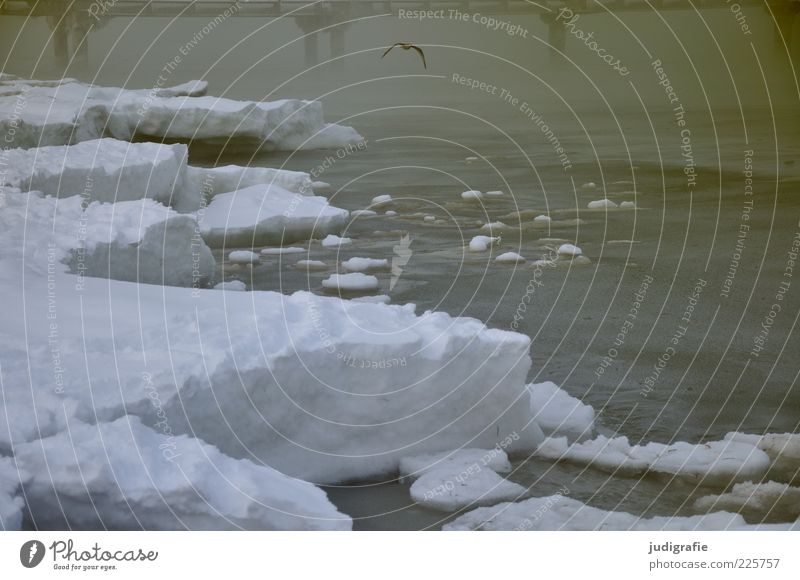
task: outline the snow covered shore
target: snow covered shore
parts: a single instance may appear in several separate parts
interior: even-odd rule
[[[128,142],[143,135],[184,141],[251,140],[272,149],[341,144],[360,137],[352,129],[324,124],[318,102],[255,103],[205,97],[202,81],[152,92],[92,87],[74,81],[32,82],[0,78],[0,130],[19,148],[3,151],[0,160],[0,296],[5,312],[0,333],[0,528],[229,529],[350,530],[352,524],[315,485],[398,476],[413,480],[410,497],[429,508],[446,511],[487,505],[454,521],[449,529],[661,529],[743,527],[742,517],[729,514],[643,520],[632,515],[598,510],[572,499],[530,498],[536,491],[512,481],[510,455],[538,453],[540,458],[578,462],[625,475],[655,472],[725,488],[730,482],[797,475],[797,436],[732,434],[723,442],[631,445],[625,438],[595,437],[595,411],[553,383],[525,385],[531,365],[529,337],[440,312],[417,313],[413,305],[388,305],[388,295],[348,300],[308,293],[246,292],[257,282],[232,279],[213,286],[216,267],[210,247],[229,246],[227,264],[244,271],[287,247],[255,253],[252,246],[321,238],[331,254],[354,241],[339,237],[351,214],[312,194],[315,186],[306,173],[263,168],[189,166],[187,145]],[[389,269],[388,259],[351,257],[320,283],[329,290],[375,290],[380,281],[366,272]],[[745,505],[754,509],[786,492],[791,502],[797,489],[755,483],[707,498],[697,509]],[[329,268],[321,261],[304,260],[292,266],[307,270]],[[496,240],[488,236],[472,240],[486,252]],[[754,506],[743,496],[755,492],[764,501]],[[376,205],[394,204],[389,195],[375,197]]]
[[[353,128],[324,123],[321,103],[317,101],[283,100],[272,102],[242,101],[205,96],[205,83],[194,81],[177,87],[135,90],[89,85],[70,79],[59,81],[31,81],[4,77],[0,82],[0,135],[6,143],[18,148],[30,148],[51,145],[66,145],[103,137],[113,137],[124,141],[139,137],[185,141],[236,142],[248,141],[267,150],[288,150],[336,147],[363,141]]]

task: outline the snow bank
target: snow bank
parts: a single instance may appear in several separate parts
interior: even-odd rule
[[[591,406],[584,404],[578,399],[573,397],[551,381],[537,384],[529,384],[528,388],[531,395],[531,408],[534,419],[547,436],[565,437],[571,442],[578,441],[591,437],[594,431],[595,412]]]
[[[731,441],[717,441],[704,444],[694,444],[680,442],[669,445],[653,442],[642,446],[629,444],[627,437],[608,438],[602,435],[590,441],[569,445],[566,437],[551,437],[538,447],[537,456],[557,460],[566,460],[625,475],[635,475],[649,472],[673,475],[710,485],[726,485],[731,482],[759,479],[765,475],[770,464],[767,454],[750,444]]]
[[[24,502],[19,492],[21,483],[27,482],[27,476],[24,471],[19,471],[12,458],[0,456],[0,531],[11,531],[20,530],[23,516]]]
[[[424,454],[416,456],[402,458],[399,464],[400,478],[415,478],[433,470],[443,469],[451,471],[464,469],[474,465],[485,467],[497,473],[507,473],[511,471],[512,467],[507,455],[501,448],[497,447],[492,449],[484,449],[466,448],[450,451]]]
[[[17,268],[28,267],[44,274],[70,269],[80,276],[72,285],[81,286],[83,277],[95,277],[155,284],[182,286],[204,286],[214,278],[215,262],[210,250],[196,235],[197,224],[192,216],[178,213],[149,199],[111,204],[95,202],[87,204],[81,197],[75,196],[63,199],[42,196],[40,192],[10,193],[6,190],[0,212],[0,245],[6,258],[13,258]]]
[[[758,522],[778,517],[782,519],[793,521],[800,517],[800,487],[792,487],[787,484],[770,481],[763,483],[746,482],[737,484],[727,493],[704,496],[695,501],[694,508],[701,511],[724,510],[740,513],[752,521]]]
[[[277,185],[258,185],[231,192],[216,195],[205,209],[198,213],[202,237],[211,247],[251,247],[255,245],[278,244],[308,239],[315,235],[342,231],[350,215],[347,211],[329,205],[324,197],[306,196],[291,192]]]
[[[756,529],[756,526],[748,526],[742,516],[736,514],[721,512],[707,515],[686,517],[666,516],[643,518],[624,512],[614,512],[595,508],[561,494],[530,499],[516,503],[503,503],[490,507],[479,508],[461,516],[442,528],[447,531],[481,530],[496,531],[551,531],[555,530],[574,531],[614,530],[633,531],[680,531]]]
[[[15,93],[0,96],[0,136],[15,147],[29,148],[45,145],[66,145],[102,137],[130,140],[137,135],[157,140],[168,139],[187,141],[198,140],[223,143],[251,141],[255,145],[270,150],[294,150],[300,148],[338,147],[363,141],[362,137],[350,127],[327,124],[323,121],[322,105],[317,101],[283,100],[272,102],[237,101],[209,96],[195,96],[204,91],[199,81],[170,89],[134,90],[88,85],[69,79],[48,83],[28,83],[11,80],[3,82],[5,86],[18,89]]]
[[[288,477],[269,467],[225,456],[214,447],[190,437],[166,435],[144,426],[137,418],[123,417],[115,421],[93,425],[75,422],[58,435],[15,447],[16,460],[34,477],[25,487],[32,519],[36,526],[46,529],[83,529],[208,530],[231,529],[285,530],[349,530],[353,523],[329,502],[324,492],[309,483]]]

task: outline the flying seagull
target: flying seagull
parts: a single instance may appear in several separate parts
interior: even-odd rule
[[[420,56],[422,60],[425,69],[427,69],[426,59],[424,53],[421,48],[413,44],[409,43],[395,43],[386,50],[383,54],[381,58],[385,57],[392,49],[398,46],[405,50],[414,49]]]

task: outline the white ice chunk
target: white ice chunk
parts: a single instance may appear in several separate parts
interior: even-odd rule
[[[695,509],[706,512],[714,510],[724,510],[742,514],[752,521],[760,522],[767,518],[774,519],[778,518],[793,521],[800,517],[800,487],[792,487],[787,484],[770,481],[761,483],[746,482],[735,484],[730,491],[716,495],[706,495],[696,500],[694,505]]]
[[[504,230],[509,229],[509,226],[502,222],[499,221],[495,222],[490,222],[482,225],[479,231],[487,232],[491,234],[496,231],[500,231]]]
[[[556,494],[551,496],[535,498],[515,503],[503,503],[490,507],[479,508],[467,513],[444,526],[443,530],[532,531],[588,531],[601,530],[644,531],[680,531],[752,529],[740,515],[722,512],[700,516],[681,517],[677,516],[659,516],[651,518],[640,518],[629,513],[608,511],[592,507],[562,494]]]
[[[382,194],[384,195],[379,195],[374,197],[371,202],[371,206],[380,208],[389,204],[393,202],[392,196],[387,194]]]
[[[588,203],[587,208],[591,209],[614,208],[618,207],[616,202],[605,198],[599,200],[595,200]]]
[[[478,200],[482,199],[483,195],[481,191],[475,190],[469,190],[461,193],[461,198],[465,200]]]
[[[15,256],[32,267],[46,269],[48,263],[57,264],[60,271],[71,270],[81,276],[77,283],[81,286],[83,277],[97,277],[154,284],[203,287],[214,278],[215,262],[210,250],[202,240],[196,238],[197,224],[193,216],[181,214],[150,199],[113,203],[87,202],[77,196],[61,199],[42,197],[39,192],[28,193],[7,193],[0,211],[0,238],[6,257]]]
[[[326,263],[322,261],[314,260],[299,260],[295,265],[296,268],[301,269],[305,269],[310,271],[315,270],[326,270],[328,267]]]
[[[572,396],[552,382],[547,382],[528,385],[531,396],[531,407],[534,419],[542,429],[546,436],[564,436],[571,442],[577,441],[593,436],[595,413],[592,407],[583,403],[578,399]]]
[[[414,501],[429,508],[451,512],[470,506],[493,505],[499,502],[517,499],[526,494],[526,489],[520,485],[506,480],[491,469],[474,464],[461,470],[435,469],[423,474],[411,485],[410,494]]]
[[[320,241],[323,247],[337,247],[345,245],[349,245],[352,243],[352,239],[347,237],[339,237],[338,235],[330,234]]]
[[[6,171],[0,174],[0,184],[18,188],[22,191],[40,191],[57,197],[82,196],[88,201],[114,202],[136,200],[148,197],[174,207],[179,211],[195,211],[200,205],[201,191],[184,181],[188,151],[185,145],[168,145],[153,143],[131,143],[114,139],[97,139],[70,146],[53,146],[34,149],[12,149],[6,151]]]
[[[399,214],[395,211],[393,210],[389,210],[384,213],[385,216],[394,217],[392,216],[396,216]]]
[[[654,442],[641,446],[629,444],[627,437],[608,438],[602,435],[592,440],[569,445],[566,437],[549,437],[538,448],[537,455],[551,459],[569,461],[624,475],[636,475],[651,472],[673,475],[710,485],[714,484],[725,485],[732,482],[761,479],[766,473],[770,463],[768,455],[751,444],[728,441],[716,441],[705,444],[695,444],[680,442],[668,445]]]
[[[342,262],[343,269],[347,272],[363,272],[373,270],[387,270],[390,268],[388,259],[378,259],[354,257]]]
[[[260,259],[258,254],[254,252],[245,250],[237,250],[229,253],[228,256],[228,261],[233,263],[240,264],[249,264],[258,263]]]
[[[527,260],[519,254],[514,252],[507,252],[497,256],[495,259],[495,262],[500,263],[504,263],[513,264],[522,263]]]
[[[591,190],[596,189],[597,185],[593,182],[587,182],[582,184],[582,188],[587,190]]]
[[[263,248],[260,253],[263,255],[278,255],[285,254],[304,253],[308,251],[307,249],[300,247],[296,247],[291,246],[287,247],[277,247]]]
[[[553,220],[550,216],[542,214],[543,215],[538,215],[533,218],[534,223],[549,223]]]
[[[380,286],[378,280],[375,276],[367,275],[360,273],[353,273],[349,274],[335,274],[322,281],[324,289],[359,292],[375,290]]]
[[[203,212],[198,212],[202,236],[210,246],[251,247],[255,245],[276,244],[309,239],[314,235],[340,231],[345,225],[349,215],[347,211],[329,205],[325,198],[308,196],[290,192],[278,186],[267,186],[259,185],[227,193],[217,194]]]
[[[505,195],[503,191],[499,190],[491,190],[493,191],[489,191],[485,192],[485,195],[489,197],[499,197]]]
[[[636,203],[632,201],[622,201],[619,205],[620,208],[624,208],[628,209],[636,207]]]
[[[294,193],[309,195],[313,193],[309,173],[262,167],[228,165],[228,166],[210,168],[187,166],[187,184],[196,191],[201,191],[205,198],[209,199],[218,193],[225,193],[246,188],[257,185],[275,185]]]
[[[500,237],[484,236],[474,236],[469,244],[469,250],[472,252],[482,252],[487,251],[492,244],[496,242],[500,241]]]
[[[792,433],[756,435],[733,432],[725,435],[725,440],[750,444],[754,445],[766,453],[771,461],[769,476],[774,479],[791,483],[800,479],[800,434]]]
[[[561,256],[570,257],[574,257],[578,256],[582,254],[581,248],[577,246],[572,244],[566,243],[558,247],[557,253]]]
[[[324,123],[321,103],[317,101],[283,100],[272,102],[235,101],[230,99],[197,95],[199,87],[178,86],[172,89],[135,90],[87,85],[70,80],[53,83],[25,83],[24,93],[0,95],[0,134],[6,143],[15,147],[30,148],[45,145],[66,145],[107,136],[128,141],[137,134],[153,139],[200,140],[223,143],[249,143],[268,150],[287,150],[338,147],[360,143],[364,140],[353,128]]]
[[[67,431],[41,441],[21,445],[15,449],[18,461],[34,478],[24,487],[34,522],[45,529],[92,529],[201,530],[242,529],[273,530],[343,530],[352,528],[350,518],[338,512],[322,491],[309,483],[289,477],[269,467],[225,456],[212,446],[184,435],[175,437],[163,434],[145,426],[136,417],[122,417],[114,422],[95,425],[73,422]]]

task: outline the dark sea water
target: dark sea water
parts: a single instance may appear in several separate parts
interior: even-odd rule
[[[566,57],[551,56],[541,42],[547,30],[536,17],[508,17],[530,33],[525,39],[451,21],[416,24],[390,17],[359,22],[346,29],[346,58],[306,69],[293,23],[231,20],[201,43],[173,74],[175,83],[199,77],[210,81],[210,94],[257,100],[289,97],[323,100],[328,120],[354,126],[367,141],[363,150],[271,153],[197,145],[191,149],[192,164],[252,164],[315,172],[332,187],[321,192],[335,205],[352,210],[367,208],[375,195],[392,194],[398,216],[355,217],[345,233],[355,241],[337,252],[313,244],[308,253],[268,257],[252,271],[220,270],[262,290],[323,292],[321,282],[331,271],[309,274],[292,266],[299,259],[321,259],[331,265],[353,256],[390,258],[401,237],[409,235],[413,255],[390,293],[388,273],[377,275],[391,302],[478,318],[493,328],[510,329],[532,279],[539,283],[516,329],[532,337],[530,382],[553,381],[598,410],[598,430],[638,441],[708,441],[731,432],[796,432],[800,428],[799,341],[800,263],[793,264],[792,242],[800,237],[800,112],[797,80],[765,14],[750,14],[754,36],[744,37],[727,9],[700,14],[588,16],[581,23],[633,72],[623,78],[578,43],[568,43]],[[695,496],[710,492],[692,484],[654,478],[620,479],[593,470],[517,457],[511,479],[530,487],[531,495],[548,495],[567,485],[574,497],[600,507],[650,515],[688,514]],[[202,22],[188,17],[180,20],[111,21],[93,34],[88,68],[66,73],[99,84],[147,88]],[[332,500],[364,529],[437,528],[445,516],[413,505],[405,485],[369,483],[362,487],[329,488]],[[47,28],[39,21],[25,23],[25,35],[4,34],[8,72],[41,78],[58,74],[42,48]],[[539,268],[530,264],[567,241],[581,247],[590,264]],[[470,253],[465,248],[482,223],[499,221],[511,226],[491,253]],[[424,70],[409,52],[378,58],[387,43],[409,39],[425,46],[430,68]],[[588,202],[602,198],[635,202],[635,209],[588,210]],[[505,195],[478,203],[462,201],[460,192],[502,190]],[[494,264],[495,255],[515,250],[530,261],[516,266]],[[536,114],[547,125],[570,161],[567,170],[549,135],[531,117]],[[659,59],[677,99],[673,103],[653,63]],[[24,28],[19,19],[3,19],[0,28],[6,33]],[[550,227],[534,226],[529,218],[540,213],[552,216]],[[469,90],[459,80],[474,79],[488,88]],[[510,214],[524,211],[522,224]]]

